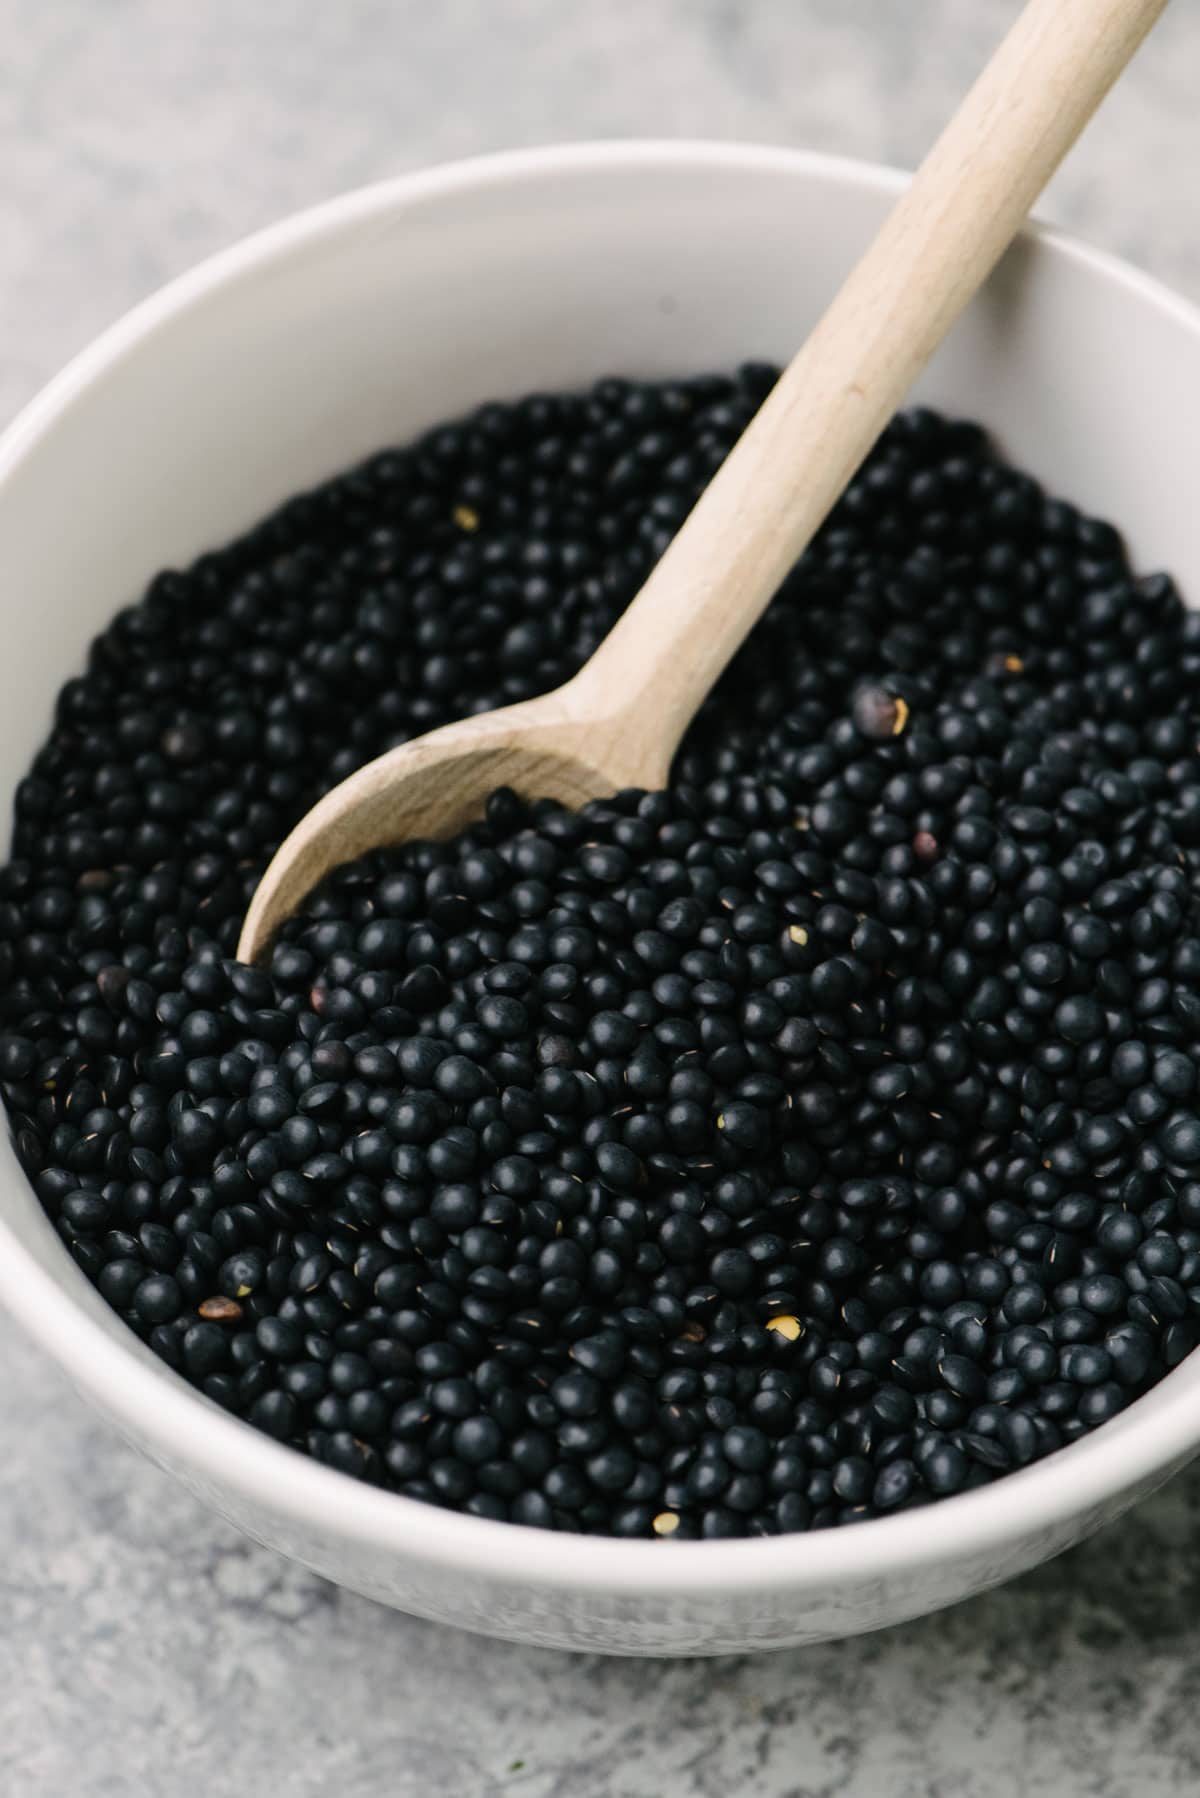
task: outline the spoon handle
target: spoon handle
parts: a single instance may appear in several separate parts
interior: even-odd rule
[[[627,766],[643,753],[648,777],[665,778],[667,763],[695,711],[835,503],[921,369],[1016,234],[1035,199],[1166,4],[1166,0],[1030,0],[939,138],[880,231],[684,523],[631,606],[566,691],[580,716],[591,713],[622,733]]]

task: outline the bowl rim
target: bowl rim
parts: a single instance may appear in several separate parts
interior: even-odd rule
[[[133,1334],[114,1336],[75,1297],[91,1288],[43,1219],[64,1265],[60,1277],[41,1264],[0,1214],[0,1297],[26,1330],[98,1405],[169,1467],[191,1467],[317,1535],[332,1531],[366,1550],[420,1557],[432,1565],[541,1590],[674,1597],[785,1588],[800,1593],[992,1554],[1103,1506],[1115,1494],[1154,1485],[1200,1446],[1200,1418],[1192,1378],[1177,1368],[1153,1388],[1154,1411],[1141,1417],[1142,1400],[1081,1440],[991,1485],[859,1526],[760,1538],[663,1544],[562,1533],[473,1517],[366,1485],[317,1463],[228,1414],[152,1355]],[[7,480],[76,401],[150,336],[233,285],[303,248],[417,204],[557,177],[687,168],[715,173],[733,169],[812,180],[890,197],[900,193],[909,176],[884,165],[809,150],[719,140],[638,138],[550,145],[464,158],[373,183],[309,207],[238,241],[166,284],[107,328],[42,388],[0,436],[0,484]],[[1049,254],[1124,292],[1200,339],[1200,310],[1126,261],[1036,222],[1022,234]]]

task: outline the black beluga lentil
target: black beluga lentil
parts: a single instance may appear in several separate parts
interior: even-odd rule
[[[575,814],[497,793],[479,824],[452,843],[416,843],[340,871],[285,930],[264,970],[232,960],[243,909],[273,847],[324,790],[367,758],[436,724],[555,686],[591,652],[644,577],[774,377],[757,366],[723,377],[495,404],[293,501],[242,540],[154,583],[95,643],[17,797],[12,861],[0,875],[0,1078],[18,1151],[64,1244],[129,1326],[213,1400],[319,1461],[406,1494],[481,1516],[578,1531],[678,1539],[797,1531],[889,1513],[1004,1476],[1104,1423],[1193,1349],[1200,1306],[1200,626],[1165,577],[1133,578],[1116,535],[996,460],[979,429],[916,410],[897,418],[695,723],[666,793],[622,793]]]

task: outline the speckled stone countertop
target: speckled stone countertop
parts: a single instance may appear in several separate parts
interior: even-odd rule
[[[114,1440],[14,1328],[0,1318],[0,1792],[6,1798],[217,1798],[269,1790],[291,1798],[501,1798],[1155,1798],[1200,1791],[1200,1474],[1186,1475],[1099,1538],[997,1593],[888,1634],[766,1658],[644,1664],[523,1651],[401,1617],[340,1592],[245,1541]],[[579,136],[711,135],[812,145],[911,165],[1018,5],[1015,0],[345,0],[323,6],[283,0],[0,0],[0,423],[95,331],[172,274],[266,221],[345,188],[427,162],[486,149]],[[1180,0],[1051,191],[1043,210],[1200,298],[1200,131],[1194,99],[1200,8]]]

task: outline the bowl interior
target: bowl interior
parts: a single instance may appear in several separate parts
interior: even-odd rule
[[[284,498],[377,449],[488,398],[579,385],[608,372],[647,376],[722,368],[749,357],[784,360],[800,342],[889,205],[897,181],[885,173],[791,153],[696,146],[613,146],[495,159],[361,194],[285,225],[207,265],[128,318],[50,388],[0,445],[0,541],[6,645],[0,664],[0,790],[4,804],[49,724],[55,690],[81,666],[88,641],[156,572],[226,540]],[[1200,329],[1188,309],[1131,273],[1051,236],[1018,243],[920,382],[918,398],[988,424],[1005,453],[1065,497],[1120,524],[1139,568],[1169,567],[1186,593],[1200,597],[1200,522],[1189,489],[1200,460]],[[42,1333],[79,1376],[97,1328],[163,1377],[164,1405],[203,1405],[138,1345],[61,1250],[6,1143],[0,1144],[0,1223],[68,1299]],[[1200,1385],[1200,1356],[1107,1430],[1140,1443],[1141,1472],[1179,1451],[1137,1433]],[[14,1247],[0,1257],[0,1287],[37,1328],[32,1305],[22,1305]]]

